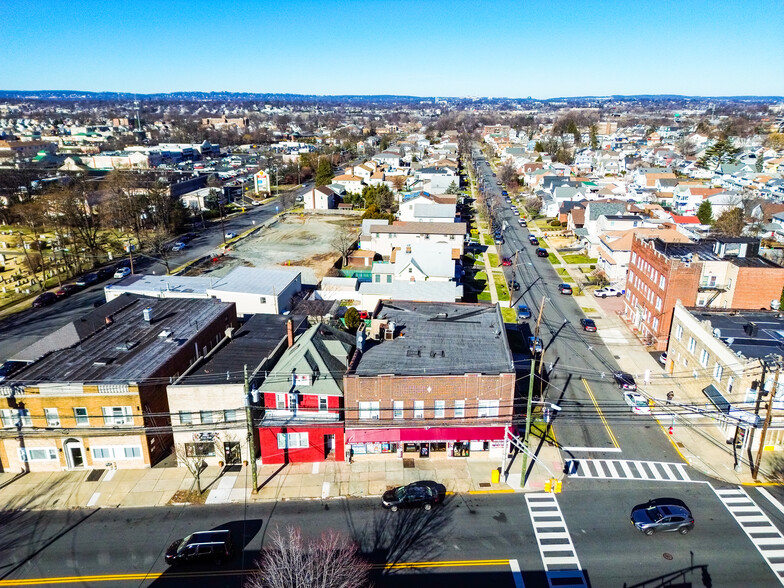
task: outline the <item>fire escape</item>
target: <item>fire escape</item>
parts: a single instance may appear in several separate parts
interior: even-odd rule
[[[705,304],[706,308],[710,307],[714,300],[722,293],[728,291],[728,287],[727,284],[719,284],[714,280],[709,280],[707,281],[701,281],[698,287],[698,292],[712,292],[712,295],[707,300]]]

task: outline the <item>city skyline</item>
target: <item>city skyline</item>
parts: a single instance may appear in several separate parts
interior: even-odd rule
[[[784,43],[770,43],[784,17],[784,5],[750,5],[729,0],[718,2],[641,2],[630,5],[601,1],[566,2],[553,7],[542,0],[523,4],[504,2],[477,8],[466,2],[400,2],[390,5],[374,1],[342,3],[294,0],[283,7],[265,2],[237,2],[230,12],[218,12],[207,2],[136,3],[132,12],[122,12],[119,6],[87,1],[74,5],[45,2],[29,6],[17,5],[6,11],[7,33],[0,46],[5,57],[3,90],[56,90],[152,93],[196,91],[341,95],[478,96],[549,99],[558,97],[657,94],[696,96],[784,96]]]

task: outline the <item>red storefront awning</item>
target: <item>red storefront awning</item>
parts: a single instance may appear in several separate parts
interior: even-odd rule
[[[345,443],[350,444],[357,444],[371,442],[436,442],[459,441],[483,441],[502,440],[504,436],[504,427],[433,427],[429,428],[383,429],[346,429],[345,434]]]

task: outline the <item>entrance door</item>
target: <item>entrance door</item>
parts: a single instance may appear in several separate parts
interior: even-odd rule
[[[64,442],[64,448],[66,456],[67,465],[69,469],[76,469],[84,467],[84,456],[82,442],[72,439]]]
[[[334,448],[334,443],[335,437],[333,433],[329,435],[324,435],[324,457],[325,459],[330,455]]]
[[[225,463],[227,466],[240,463],[241,459],[241,451],[239,442],[224,442]]]

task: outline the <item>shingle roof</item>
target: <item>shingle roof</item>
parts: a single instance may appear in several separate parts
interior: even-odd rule
[[[376,233],[422,234],[464,235],[466,232],[466,223],[428,222],[405,222],[397,221],[390,225],[380,225],[372,227],[371,232]]]

